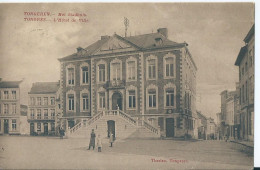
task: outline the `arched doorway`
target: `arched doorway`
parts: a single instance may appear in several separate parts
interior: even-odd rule
[[[112,96],[112,110],[117,110],[117,108],[118,106],[121,111],[122,109],[122,101],[123,101],[121,93],[117,92],[115,92]]]
[[[116,135],[115,132],[115,121],[114,120],[110,120],[108,121],[107,122],[107,132],[108,132],[107,136],[110,137],[110,133],[114,134],[113,135],[114,140]]]

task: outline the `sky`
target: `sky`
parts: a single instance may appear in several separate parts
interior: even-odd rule
[[[207,116],[216,118],[216,113],[220,111],[220,93],[224,90],[235,90],[235,84],[238,80],[238,68],[234,64],[240,49],[244,44],[243,40],[246,35],[254,23],[254,3],[248,3],[150,3],[128,4],[88,3],[52,4],[0,4],[0,77],[4,80],[23,80],[20,86],[21,90],[21,104],[28,104],[28,94],[33,82],[45,82],[58,81],[60,78],[60,67],[58,59],[76,52],[76,48],[80,46],[84,48],[98,40],[103,35],[112,35],[115,33],[124,36],[124,17],[128,18],[130,22],[127,34],[136,35],[154,32],[159,28],[168,28],[168,38],[173,41],[180,42],[187,42],[189,49],[198,68],[197,75],[197,109]],[[54,22],[53,18],[58,18],[58,13],[83,13],[87,15],[84,18],[88,20],[87,22]],[[49,12],[53,15],[47,18],[48,21],[43,22],[31,21],[25,21],[24,18],[28,18],[23,12]],[[66,17],[62,18],[79,19],[76,17]]]

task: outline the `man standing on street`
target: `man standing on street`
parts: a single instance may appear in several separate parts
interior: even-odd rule
[[[92,131],[90,141],[88,150],[90,150],[91,146],[93,147],[93,151],[95,147],[95,138],[96,136],[94,132],[94,129],[92,129]]]

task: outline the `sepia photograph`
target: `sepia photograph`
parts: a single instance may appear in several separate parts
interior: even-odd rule
[[[254,168],[255,108],[255,2],[199,2],[195,3],[167,2],[118,3],[113,2],[49,3],[0,3],[0,169],[106,169],[110,170],[133,169],[238,169],[248,170]]]

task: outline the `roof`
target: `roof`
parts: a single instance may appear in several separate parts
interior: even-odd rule
[[[208,118],[199,111],[197,111],[197,116],[198,114],[199,118],[203,118],[206,119]]]
[[[247,51],[247,46],[245,46],[241,48],[239,53],[235,62],[235,65],[238,66],[240,65],[240,63],[245,55]]]
[[[59,82],[35,82],[37,83],[33,83],[32,87],[29,93],[30,94],[43,94],[56,93],[58,91],[59,87]]]
[[[0,88],[19,88],[19,84],[23,81],[0,81]]]
[[[244,42],[247,43],[249,42],[251,38],[254,34],[255,26],[255,24],[253,24],[253,25],[244,39]]]
[[[138,50],[154,49],[166,47],[178,46],[179,45],[184,46],[188,43],[178,43],[170,40],[160,33],[149,33],[151,34],[146,34],[134,36],[124,37],[114,34],[113,37],[115,37],[134,47]],[[108,38],[104,38],[100,40],[99,40],[87,47],[82,50],[81,50],[84,57],[93,56],[96,51],[112,37],[108,36],[105,36]],[[74,54],[58,59],[61,60],[69,60],[79,58],[83,56],[78,53],[74,53]],[[155,45],[156,43],[156,39],[161,39],[163,43],[161,45],[157,46]]]

